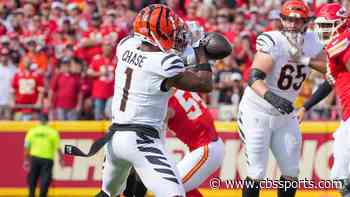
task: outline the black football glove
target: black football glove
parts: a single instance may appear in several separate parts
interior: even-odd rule
[[[277,95],[270,91],[267,91],[264,95],[264,99],[270,103],[272,105],[282,114],[290,114],[294,109],[292,102],[291,102],[288,100]]]

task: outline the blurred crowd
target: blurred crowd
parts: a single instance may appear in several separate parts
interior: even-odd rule
[[[33,120],[40,113],[47,113],[52,120],[101,120],[109,118],[111,101],[113,93],[115,61],[115,47],[120,40],[132,31],[132,22],[136,13],[145,6],[151,3],[165,3],[172,8],[186,21],[193,21],[203,27],[205,31],[216,31],[225,35],[231,41],[233,48],[232,55],[215,63],[215,91],[207,95],[202,95],[216,118],[220,120],[234,120],[236,116],[236,111],[244,89],[255,50],[255,39],[260,32],[265,31],[277,30],[281,28],[278,10],[283,1],[275,0],[147,0],[64,0],[60,1],[50,0],[0,0],[0,119],[7,120]],[[320,104],[307,115],[310,120],[330,120],[338,119],[337,102],[333,94]],[[323,77],[313,73],[303,87],[295,106],[301,106],[303,102],[322,81]],[[318,6],[327,1],[312,1],[307,1],[312,10],[316,10]],[[314,27],[311,22],[310,31]]]

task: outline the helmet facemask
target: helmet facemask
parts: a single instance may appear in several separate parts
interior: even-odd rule
[[[335,36],[341,33],[347,29],[347,22],[349,16],[346,9],[340,4],[338,3],[327,3],[329,4],[324,4],[320,9],[316,15],[317,15],[317,17],[315,21],[315,30],[318,35],[319,40],[324,44],[326,44]]]
[[[291,56],[299,56],[301,55],[304,42],[304,33],[306,32],[309,19],[307,18],[293,17],[281,15],[283,28],[282,30],[282,34],[286,37],[290,45],[290,50]]]
[[[338,33],[339,28],[343,26],[345,22],[341,20],[327,20],[323,18],[317,18],[315,22],[315,31],[317,32],[319,40],[324,44],[326,44],[331,40],[333,36],[337,35]]]
[[[192,44],[193,37],[191,32],[188,29],[186,25],[182,25],[184,26],[180,26],[174,33],[174,43],[173,50],[174,48],[177,52],[182,53],[184,49],[188,46]]]

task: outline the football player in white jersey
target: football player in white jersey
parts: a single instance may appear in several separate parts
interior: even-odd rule
[[[188,38],[186,29],[182,20],[167,5],[153,4],[141,10],[134,20],[134,35],[121,40],[117,48],[117,57],[118,61],[115,73],[115,87],[112,108],[113,116],[112,120],[113,124],[109,129],[116,131],[107,146],[106,160],[104,164],[102,184],[102,190],[97,196],[102,197],[113,197],[119,194],[124,190],[129,172],[132,165],[147,188],[157,196],[170,197],[185,197],[185,192],[174,163],[169,158],[164,148],[163,127],[167,109],[167,103],[171,94],[168,90],[172,87],[192,91],[209,92],[213,89],[211,67],[207,60],[202,46],[196,51],[198,63],[196,67],[199,72],[195,73],[185,70],[183,61],[173,50],[180,51],[187,45]]]
[[[310,72],[310,67],[322,72],[327,72],[324,63],[326,58],[322,49],[323,45],[318,40],[316,35],[311,32],[306,32],[307,26],[309,19],[309,9],[303,1],[297,0],[289,0],[282,5],[281,16],[283,27],[282,31],[276,31],[264,32],[258,36],[256,44],[257,52],[254,57],[252,69],[250,73],[248,84],[239,106],[238,122],[241,139],[245,145],[245,149],[247,158],[247,176],[246,181],[254,183],[254,187],[249,187],[246,183],[243,189],[242,197],[255,197],[259,196],[259,180],[265,179],[269,148],[270,147],[276,159],[282,174],[280,178],[281,182],[297,180],[299,169],[299,160],[301,145],[301,136],[294,110],[293,103],[298,94],[303,82]],[[295,196],[296,188],[278,188],[278,197],[291,197]]]

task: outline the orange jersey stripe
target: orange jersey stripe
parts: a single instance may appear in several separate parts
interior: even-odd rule
[[[200,167],[207,161],[209,153],[208,149],[208,145],[205,145],[204,148],[204,153],[202,157],[201,158],[198,163],[196,163],[194,167],[183,177],[182,182],[184,183],[188,181],[193,175],[193,174],[197,172]]]

